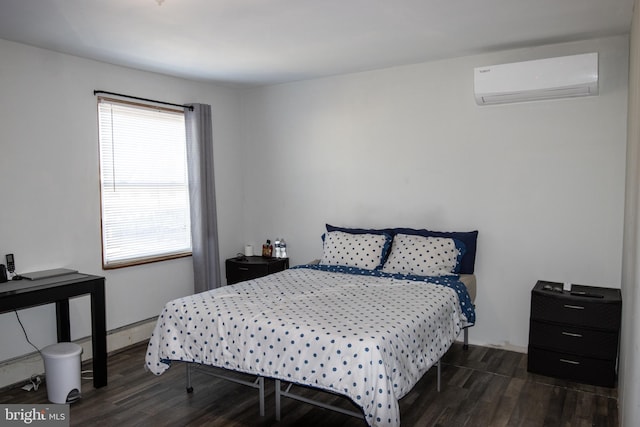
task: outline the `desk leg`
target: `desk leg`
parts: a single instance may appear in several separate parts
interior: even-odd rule
[[[56,309],[57,331],[57,338],[58,342],[71,342],[70,327],[69,302],[67,298],[63,300],[56,301]]]
[[[105,293],[104,284],[104,278],[94,285],[91,295],[92,336],[93,368],[93,380],[95,388],[99,388],[107,385],[107,351],[106,328]]]

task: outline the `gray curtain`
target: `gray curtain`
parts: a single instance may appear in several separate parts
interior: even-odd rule
[[[210,105],[202,104],[192,104],[193,111],[186,109],[185,116],[190,204],[191,212],[192,246],[194,273],[194,291],[198,293],[221,286],[219,256],[213,161],[212,119]]]

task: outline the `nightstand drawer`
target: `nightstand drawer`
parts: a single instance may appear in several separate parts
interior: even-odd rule
[[[530,323],[529,344],[531,346],[573,354],[579,354],[587,357],[591,357],[616,360],[618,348],[618,331],[606,331],[584,328],[566,324],[564,325],[541,322],[532,320]]]
[[[581,297],[567,297],[563,295],[556,296],[548,292],[548,295],[536,294],[532,295],[531,310],[531,319],[544,321],[577,325],[615,331],[619,330],[620,324],[620,304],[604,303],[601,299]]]
[[[228,274],[228,281],[236,283],[237,282],[248,280],[268,275],[269,273],[269,268],[268,264],[233,264],[231,268],[227,270]]]
[[[227,284],[232,284],[261,277],[287,269],[289,266],[288,258],[268,258],[257,256],[252,256],[244,257],[228,258],[225,263]]]
[[[539,349],[534,347],[529,347],[528,362],[528,370],[534,373],[586,383],[606,387],[614,387],[616,374],[615,370],[616,360],[605,360]]]

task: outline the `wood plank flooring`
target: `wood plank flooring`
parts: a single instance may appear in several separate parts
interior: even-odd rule
[[[466,351],[456,342],[442,360],[442,392],[436,392],[436,373],[434,367],[400,402],[402,426],[618,426],[617,390],[580,384],[532,374],[526,371],[527,355],[519,353],[471,345]],[[266,415],[259,417],[258,390],[196,372],[192,376],[194,393],[185,393],[185,365],[176,362],[165,374],[157,377],[143,369],[146,344],[139,344],[109,356],[109,386],[94,390],[91,380],[83,380],[82,399],[71,405],[70,426],[255,426],[259,427],[324,426],[365,427],[366,423],[362,420],[289,399],[282,399],[282,421],[275,421],[274,385],[272,380],[266,380]],[[47,403],[45,385],[36,392],[26,392],[18,388],[0,392],[0,403]],[[358,410],[347,398],[297,387],[299,394],[352,410]]]

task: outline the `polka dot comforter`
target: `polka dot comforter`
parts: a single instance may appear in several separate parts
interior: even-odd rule
[[[168,369],[172,360],[194,362],[316,387],[348,396],[362,409],[366,422],[372,426],[396,426],[400,424],[398,400],[406,394],[432,365],[443,356],[464,326],[469,325],[469,307],[464,307],[455,287],[376,273],[315,266],[287,270],[261,278],[170,301],[159,317],[148,346],[145,366],[158,376]]]

